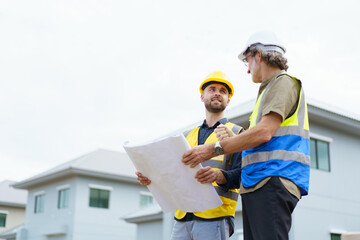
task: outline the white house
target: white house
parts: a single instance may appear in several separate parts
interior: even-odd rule
[[[358,173],[360,166],[360,117],[353,114],[345,113],[341,110],[332,108],[310,99],[308,106],[311,142],[311,170],[309,195],[302,198],[293,214],[293,222],[290,234],[290,240],[314,239],[319,240],[340,240],[341,233],[354,232],[360,232],[360,193],[359,189],[360,177]],[[126,221],[138,224],[137,240],[165,240],[170,238],[173,219],[173,214],[163,214],[157,205],[151,208],[141,209],[125,217]],[[226,116],[233,122],[247,128],[249,124],[248,120],[255,102],[250,101],[227,110]],[[235,219],[235,233],[230,239],[242,239],[242,231],[241,200],[239,200]]]
[[[147,188],[140,186],[135,177],[135,170],[126,153],[104,150],[98,150],[73,160],[30,178],[14,184],[16,188],[28,190],[28,194],[26,214],[26,219],[23,227],[16,231],[16,240],[41,240],[45,239],[62,240],[96,240],[101,239],[106,240],[135,239],[136,233],[136,225],[127,223],[123,220],[123,216],[132,212],[140,207],[140,201],[144,205],[149,199]]]
[[[6,180],[0,182],[0,234],[10,231],[14,228],[16,228],[20,225],[24,223],[25,217],[25,211],[27,195],[27,191],[25,190],[14,189],[11,185],[15,183],[14,181]]]

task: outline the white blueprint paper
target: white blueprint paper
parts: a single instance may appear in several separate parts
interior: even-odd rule
[[[148,187],[150,191],[164,212],[169,212],[178,209],[185,212],[197,212],[215,208],[223,204],[212,184],[200,184],[194,177],[197,171],[202,168],[200,164],[194,168],[185,165],[181,162],[182,156],[190,147],[188,143],[183,135],[176,135],[178,136],[169,137],[150,143],[136,146],[125,143],[124,148],[132,161],[136,169],[151,180],[151,184]]]

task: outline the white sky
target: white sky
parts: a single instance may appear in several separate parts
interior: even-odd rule
[[[161,0],[105,1],[77,0],[18,1],[0,0],[0,179],[22,180],[59,164],[100,148],[123,151],[122,145],[124,141],[141,142],[157,138],[200,120],[205,116],[197,87],[208,73],[218,70],[224,71],[231,79],[236,91],[229,107],[248,101],[256,96],[258,85],[252,83],[244,65],[237,58],[238,53],[242,50],[248,37],[255,31],[264,30],[274,31],[285,45],[290,66],[288,72],[302,80],[307,96],[336,107],[360,114],[360,98],[358,94],[360,87],[360,27],[359,0],[327,1],[303,0],[299,1],[187,0],[177,1]]]

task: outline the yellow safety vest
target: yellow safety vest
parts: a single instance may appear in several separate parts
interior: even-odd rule
[[[215,208],[200,212],[194,212],[193,214],[198,217],[206,219],[210,219],[215,218],[229,216],[235,216],[236,205],[239,193],[239,189],[231,189],[230,188],[228,192],[224,192],[215,182],[212,183],[220,197],[223,203],[220,207]],[[202,163],[202,167],[209,166],[215,169],[220,170],[229,170],[233,154],[223,155],[217,156],[213,158]],[[198,144],[198,137],[200,126],[190,131],[186,138],[192,148]],[[242,127],[241,127],[229,122],[228,121],[225,125],[229,127],[236,135],[241,131]],[[204,144],[211,144],[217,142],[218,140],[214,131],[206,140]],[[186,213],[176,209],[175,214],[175,218],[180,220],[185,217]]]

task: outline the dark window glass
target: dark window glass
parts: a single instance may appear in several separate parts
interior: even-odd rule
[[[90,191],[90,195],[89,206],[92,207],[105,208],[109,208],[109,203],[110,191],[101,189],[95,189],[91,188]]]
[[[329,240],[341,240],[341,234],[339,234],[331,233],[331,239]]]
[[[329,147],[329,143],[321,140],[314,139],[310,139],[310,150],[311,164],[311,168],[323,170],[328,171],[330,171],[330,162]]]
[[[6,220],[7,214],[3,213],[0,213],[0,227],[5,227],[6,225]]]
[[[311,168],[317,169],[317,163],[316,146],[316,141],[314,139],[310,139],[310,150],[311,156],[310,154],[311,162]]]

